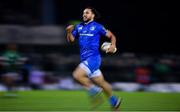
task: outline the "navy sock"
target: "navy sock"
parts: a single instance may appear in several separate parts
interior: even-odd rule
[[[115,106],[117,101],[117,97],[113,96],[112,95],[109,99],[110,104],[113,106]]]

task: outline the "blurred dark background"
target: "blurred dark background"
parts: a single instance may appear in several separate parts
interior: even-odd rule
[[[87,6],[92,6],[96,8],[100,13],[102,17],[99,21],[107,28],[113,31],[117,35],[118,41],[118,45],[121,51],[143,52],[146,53],[179,53],[178,46],[172,38],[173,37],[169,37],[169,20],[168,22],[170,7],[170,1],[154,0],[149,1],[139,0],[135,0],[131,1],[127,0],[120,0],[116,1],[116,0],[111,1],[105,0],[107,1],[99,0],[78,0],[74,1],[62,0],[33,0],[29,1],[23,0],[0,0],[0,24],[10,24],[33,25],[66,25],[70,20],[75,19],[81,19],[83,9]]]
[[[136,0],[131,1],[129,0],[76,0],[72,1],[66,0],[0,0],[0,48],[1,54],[5,49],[8,43],[13,43],[17,44],[19,50],[22,55],[28,58],[28,60],[23,67],[26,72],[23,72],[27,78],[35,68],[44,71],[47,77],[45,77],[45,82],[56,82],[64,77],[71,77],[71,73],[75,67],[79,64],[79,54],[78,44],[68,44],[65,38],[65,27],[69,24],[74,23],[72,24],[78,23],[81,19],[83,9],[87,6],[91,6],[97,9],[101,13],[101,18],[97,21],[104,25],[108,29],[109,29],[116,35],[118,51],[116,54],[108,55],[102,52],[103,60],[101,69],[104,73],[105,78],[110,82],[137,82],[143,84],[147,84],[161,82],[165,83],[174,82],[180,82],[180,77],[179,79],[180,71],[179,69],[180,65],[180,56],[179,45],[176,38],[169,35],[170,31],[170,7],[171,1],[163,0],[150,0],[152,1]],[[102,37],[101,42],[108,40]]]

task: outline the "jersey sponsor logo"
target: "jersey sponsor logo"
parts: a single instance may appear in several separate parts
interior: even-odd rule
[[[94,34],[88,34],[80,33],[80,36],[94,36]]]

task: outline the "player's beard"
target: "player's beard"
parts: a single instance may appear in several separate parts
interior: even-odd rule
[[[83,21],[86,23],[90,22],[91,21],[93,20],[90,18],[84,19],[83,17]]]

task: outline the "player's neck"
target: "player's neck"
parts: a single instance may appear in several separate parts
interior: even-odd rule
[[[89,24],[91,22],[95,20],[93,19],[89,20],[91,21],[85,22],[85,24]]]

